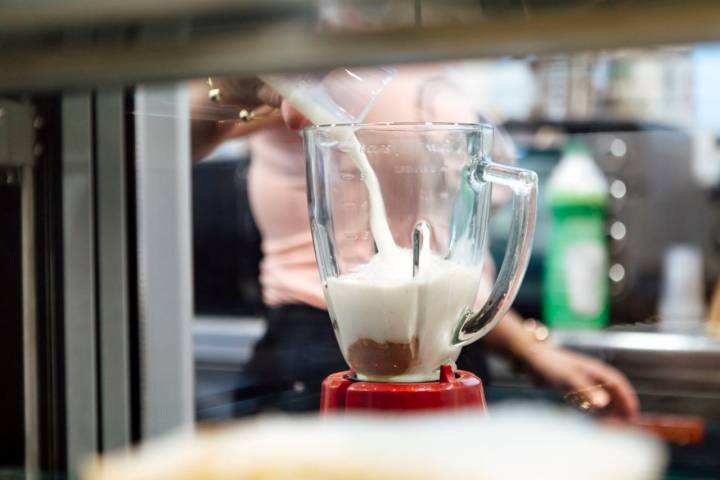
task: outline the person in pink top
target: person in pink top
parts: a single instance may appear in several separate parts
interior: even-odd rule
[[[271,90],[256,80],[223,79],[214,81],[222,93],[222,104],[254,109],[264,103],[280,108],[281,114],[257,119],[245,124],[230,124],[193,121],[193,157],[200,159],[223,140],[240,136],[248,136],[251,156],[248,185],[251,208],[262,237],[262,260],[260,278],[264,303],[267,307],[268,330],[257,346],[247,371],[257,375],[281,377],[317,394],[323,378],[330,373],[347,368],[337,344],[327,311],[315,259],[309,223],[303,148],[298,129],[307,124],[306,120]],[[614,407],[621,415],[634,415],[639,407],[637,397],[629,382],[619,371],[597,360],[538,341],[535,335],[523,327],[521,317],[512,310],[485,338],[464,348],[457,365],[488,379],[483,350],[486,346],[510,358],[530,372],[541,382],[567,391],[578,392],[595,408]],[[367,115],[365,123],[418,121],[477,122],[481,117],[470,109],[461,92],[444,76],[442,67],[437,65],[396,67],[396,74]],[[511,163],[515,155],[512,141],[499,129],[495,140],[494,161]],[[193,85],[193,110],[198,113],[215,105],[208,98],[208,86],[199,82]],[[493,268],[491,264],[486,269],[477,304],[485,302],[493,282]],[[503,202],[501,192],[493,197],[493,203]]]

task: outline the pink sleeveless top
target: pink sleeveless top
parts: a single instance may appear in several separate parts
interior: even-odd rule
[[[263,259],[259,270],[264,303],[271,306],[286,304],[305,304],[324,309],[326,305],[315,260],[308,216],[303,148],[300,134],[281,126],[253,134],[250,138],[251,163],[248,182],[250,205],[262,237]],[[459,91],[443,77],[440,67],[399,67],[395,76],[366,118],[366,122],[435,121],[458,122],[478,122],[478,116],[470,110]],[[496,139],[496,160],[512,158],[512,146],[507,140]],[[492,283],[492,262],[488,261],[479,299],[488,296]]]

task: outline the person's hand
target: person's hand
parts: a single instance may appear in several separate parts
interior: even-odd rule
[[[259,99],[265,104],[272,107],[279,108],[284,122],[287,127],[292,130],[300,130],[311,123],[298,111],[294,108],[277,92],[268,85],[262,85],[257,91]]]
[[[294,108],[287,102],[283,101],[281,104],[281,113],[285,124],[289,129],[294,130],[299,130],[311,124],[311,122],[306,118],[298,111]]]
[[[261,98],[261,93],[266,87],[258,77],[247,77],[227,76],[225,77],[212,77],[208,80],[211,84],[211,88],[217,89],[220,93],[219,102],[224,105],[233,105],[244,108],[254,108],[263,104],[265,99]]]
[[[639,407],[639,402],[633,387],[624,375],[613,367],[591,357],[546,344],[538,344],[524,359],[529,370],[543,383],[569,391],[568,395],[589,402],[588,406],[594,409],[601,409],[611,406],[620,414],[629,417],[636,415]]]
[[[213,86],[221,92],[221,103],[225,105],[235,105],[239,107],[252,109],[264,105],[279,109],[285,124],[289,129],[298,130],[306,126],[310,123],[304,116],[283,99],[281,95],[256,77],[214,77],[212,80]]]
[[[277,108],[286,127],[292,130],[299,130],[310,123],[305,117],[292,107],[275,91],[256,77],[211,77],[207,79],[199,79],[190,83],[192,129],[192,161],[199,161],[212,151],[217,145],[231,138],[241,137],[262,129],[279,125],[280,117],[276,115],[268,115],[267,107]],[[256,113],[265,108],[263,115],[255,118],[250,122],[210,122],[206,117],[220,114],[219,120],[226,120],[228,109],[217,106],[234,108],[251,110]],[[220,95],[212,99],[210,98],[210,89],[217,89]]]

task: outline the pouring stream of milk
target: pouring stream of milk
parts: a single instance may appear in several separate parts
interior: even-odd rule
[[[372,233],[379,252],[382,256],[392,254],[398,250],[390,230],[378,179],[351,127],[337,127],[331,131],[331,135],[341,144],[341,150],[348,154],[355,165],[360,171],[368,193],[371,211],[370,216],[370,221]],[[314,124],[333,124],[343,121],[301,92],[294,92],[287,89],[282,82],[274,81],[272,76],[264,79],[275,89],[297,110]]]

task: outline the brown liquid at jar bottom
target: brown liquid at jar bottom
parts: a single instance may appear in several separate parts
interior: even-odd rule
[[[418,337],[412,337],[411,341],[406,343],[386,342],[380,343],[371,339],[363,338],[354,342],[348,349],[348,362],[353,369],[365,375],[380,376],[394,376],[403,374],[413,366],[418,353]]]

